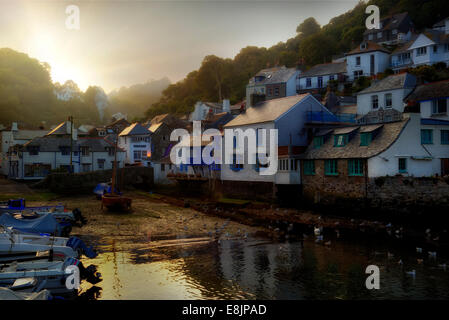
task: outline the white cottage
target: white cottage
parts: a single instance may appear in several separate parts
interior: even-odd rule
[[[361,43],[358,47],[346,54],[348,80],[353,81],[363,76],[367,77],[371,77],[383,72],[389,67],[389,51],[383,47],[383,46],[372,41],[366,41]]]
[[[312,67],[308,70],[298,76],[298,92],[306,92],[314,90],[326,88],[329,81],[336,81],[341,90],[341,86],[346,80],[346,61],[342,62],[332,63],[319,64]]]
[[[149,166],[151,155],[151,132],[147,128],[142,125],[138,123],[133,123],[122,131],[119,135],[118,146],[126,151],[126,156],[125,163],[129,165],[133,164],[137,164],[141,163],[145,166]]]
[[[375,83],[357,94],[357,114],[361,116],[365,115],[372,111],[394,109],[402,113],[404,109],[404,98],[413,90],[416,85],[416,78],[412,75],[408,73],[401,73],[403,74],[391,75]]]

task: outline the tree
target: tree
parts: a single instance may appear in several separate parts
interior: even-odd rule
[[[306,38],[319,32],[320,32],[321,28],[317,21],[312,17],[305,19],[298,27],[297,26],[296,32],[301,35],[301,38]]]

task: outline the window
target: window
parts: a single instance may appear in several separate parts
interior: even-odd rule
[[[338,175],[338,165],[337,160],[325,160],[325,175]]]
[[[324,144],[324,137],[322,136],[318,137],[314,137],[313,140],[313,144],[314,148],[318,149],[319,148]]]
[[[82,157],[83,156],[89,156],[89,147],[82,147],[80,149]]]
[[[100,170],[104,170],[104,167],[105,159],[98,159],[97,161],[98,165],[98,169]]]
[[[378,32],[377,35],[378,40],[379,39],[382,38],[382,32]]]
[[[304,175],[314,175],[315,173],[315,164],[314,160],[304,160],[303,164],[304,166]]]
[[[306,81],[306,87],[311,87],[312,85],[312,83],[311,78],[307,78]]]
[[[421,144],[432,144],[433,142],[433,130],[431,129],[422,129],[421,132]]]
[[[267,92],[268,94],[268,96],[272,96],[273,90],[272,92],[272,88],[268,88]]]
[[[440,99],[438,100],[432,100],[432,114],[443,114],[447,113],[447,100],[445,99]]]
[[[318,77],[318,87],[321,88],[323,87],[323,77]]]
[[[348,136],[349,135],[345,134],[334,135],[334,147],[342,147],[346,145],[348,141]]]
[[[279,91],[280,93],[279,88],[280,87],[275,87],[274,90],[274,94],[275,96],[279,96]]]
[[[405,158],[399,158],[398,161],[398,165],[399,173],[406,173],[407,171],[407,159]]]
[[[114,156],[114,148],[112,147],[107,147],[106,150],[107,148],[108,156]]]
[[[422,48],[417,48],[416,51],[416,55],[419,56],[425,55],[427,52],[427,47],[420,47]]]
[[[335,79],[334,75],[330,75],[329,77],[329,81],[333,81]]]
[[[141,155],[142,157],[142,152],[139,150],[133,152],[134,160],[135,161],[140,161],[142,159]]]
[[[164,172],[165,170],[165,164],[162,163],[161,166],[161,172]]]
[[[392,106],[392,95],[391,93],[387,93],[386,95],[385,93],[385,107],[387,108],[391,108]]]
[[[351,176],[363,176],[364,172],[364,167],[363,160],[361,159],[351,159],[349,160],[348,161],[348,175]]]
[[[443,144],[448,145],[449,143],[449,130],[441,130],[441,144]]]
[[[373,40],[373,34],[372,33],[368,35],[368,39],[371,40]]]
[[[363,76],[363,71],[361,70],[356,70],[358,71],[354,71],[354,79],[356,80],[361,77]]]
[[[90,170],[90,164],[82,164],[82,171],[85,172],[89,172]]]
[[[356,57],[356,66],[360,66],[361,62],[361,57]]]
[[[68,146],[64,146],[60,147],[61,154],[62,156],[66,156],[70,155],[70,147]]]
[[[433,48],[433,53],[437,53],[438,51],[438,45],[434,45]]]
[[[378,97],[377,95],[373,95],[372,97],[371,95],[371,101],[372,109],[378,109],[379,106],[378,101]]]
[[[398,33],[398,30],[397,29],[393,29],[392,32],[393,36],[394,35]]]
[[[363,132],[365,133],[361,133],[360,138],[360,146],[368,146],[372,140],[372,136],[371,132]]]
[[[444,51],[447,52],[449,51],[449,43],[445,43],[447,44],[444,44]]]

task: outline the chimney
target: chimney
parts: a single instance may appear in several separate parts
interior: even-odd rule
[[[13,122],[11,127],[11,131],[18,131],[18,126],[17,122]]]
[[[222,111],[225,112],[230,113],[230,100],[228,99],[224,99],[222,103],[222,109],[223,107]]]

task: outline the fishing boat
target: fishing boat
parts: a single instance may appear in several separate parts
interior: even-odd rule
[[[130,211],[132,202],[131,198],[123,196],[121,193],[117,192],[116,181],[117,159],[117,146],[118,136],[115,142],[114,161],[110,190],[103,193],[101,197],[102,201],[101,208],[106,208],[111,211]]]
[[[36,256],[38,252],[51,252],[54,258],[63,259],[68,257],[79,258],[83,255],[89,258],[93,258],[97,256],[97,254],[92,247],[87,247],[83,241],[76,237],[67,238],[45,235],[29,234],[20,232],[12,228],[7,228],[0,226],[0,261],[17,260],[28,259]]]
[[[75,266],[79,269],[80,280],[86,280],[91,283],[95,284],[101,281],[101,274],[97,273],[96,267],[92,266],[85,268],[79,260],[72,258],[67,258],[62,261],[58,260],[56,261],[45,259],[38,259],[30,261],[6,263],[0,264],[0,286],[5,287],[17,292],[38,292],[45,289],[50,291],[51,294],[64,294],[73,293],[78,290],[74,288],[68,288],[65,283],[68,276],[70,276],[75,271],[68,269],[68,266]]]
[[[0,202],[0,215],[3,213],[8,213],[13,215],[16,217],[26,219],[33,219],[44,215],[49,214],[53,215],[58,221],[65,222],[78,223],[85,224],[87,221],[82,215],[81,211],[77,208],[72,211],[66,210],[63,205],[49,206],[45,206],[27,207],[25,199],[21,198],[22,199],[11,199],[5,202]]]
[[[19,231],[26,233],[42,234],[43,233],[57,236],[68,237],[72,229],[72,224],[69,222],[59,222],[55,219],[53,215],[49,214],[44,215],[33,219],[17,219],[9,213],[5,213],[0,216],[0,225],[7,227],[11,227]]]

